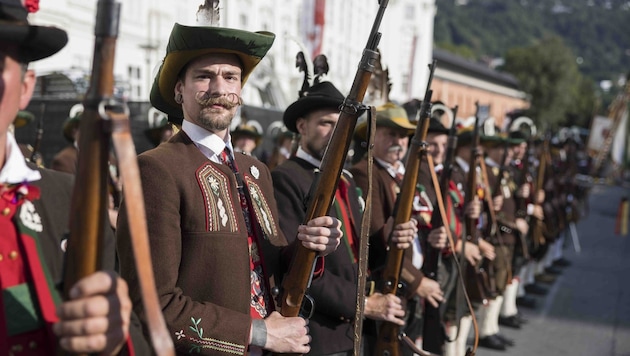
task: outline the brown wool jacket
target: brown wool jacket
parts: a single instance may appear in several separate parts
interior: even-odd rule
[[[384,227],[388,219],[393,214],[398,188],[397,183],[387,170],[376,161],[374,161],[373,171],[372,202],[372,216],[370,224],[370,239],[369,260],[370,270],[375,272],[384,267],[387,255],[386,246],[387,237],[385,234]],[[406,295],[409,299],[414,295],[424,275],[421,271],[414,267],[412,261],[412,249],[408,248],[405,252],[401,274],[401,278],[406,284]],[[350,170],[358,187],[367,193],[367,160],[363,159],[352,167]]]
[[[153,268],[160,301],[168,328],[179,354],[200,353],[204,355],[245,355],[247,351],[251,321],[250,312],[250,269],[246,227],[238,195],[236,178],[228,166],[212,163],[200,151],[186,134],[182,131],[165,143],[138,156],[146,209]],[[269,171],[263,163],[251,157],[237,153],[234,157],[252,198],[256,217],[253,226],[257,226],[264,237],[261,247],[265,271],[270,288],[279,283],[281,247],[288,245],[278,226],[278,215]],[[133,263],[133,256],[129,243],[128,223],[125,212],[128,202],[124,202],[119,215],[117,237],[121,274],[129,283],[134,308],[144,321],[138,281]]]
[[[55,155],[51,164],[51,169],[58,171],[72,174],[76,174],[78,165],[78,152],[77,148],[73,145],[69,145],[60,151]]]

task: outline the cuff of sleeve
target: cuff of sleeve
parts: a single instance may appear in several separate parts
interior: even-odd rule
[[[527,215],[532,215],[534,211],[534,204],[528,204],[527,207]]]

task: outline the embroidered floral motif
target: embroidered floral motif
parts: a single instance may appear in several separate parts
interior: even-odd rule
[[[175,332],[178,341],[182,342],[186,342],[190,345],[189,354],[200,353],[202,349],[208,349],[236,355],[244,355],[246,351],[245,345],[241,345],[225,341],[218,340],[216,339],[203,337],[203,327],[200,326],[202,319],[200,318],[196,319],[191,316],[191,321],[192,325],[189,325],[189,329],[194,332],[192,335],[186,336],[182,330]]]
[[[259,185],[254,182],[249,176],[245,176],[248,189],[252,202],[253,209],[257,220],[261,227],[266,237],[277,235],[276,225],[269,206],[265,198]]]
[[[208,231],[217,231],[226,229],[232,233],[238,230],[235,210],[232,204],[229,187],[230,181],[221,171],[216,169],[210,164],[206,164],[197,170],[197,178],[202,191],[205,204],[207,220],[207,225]]]
[[[25,201],[22,205],[20,212],[20,218],[24,226],[38,233],[43,231],[43,228],[41,218],[37,212],[36,213],[35,206],[29,201]]]

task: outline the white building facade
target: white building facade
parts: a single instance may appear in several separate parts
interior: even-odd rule
[[[220,5],[220,25],[252,31],[263,30],[275,33],[276,39],[272,49],[250,78],[243,94],[244,101],[250,105],[272,107],[282,110],[296,99],[303,77],[295,66],[295,57],[300,48],[299,42],[315,54],[321,53],[327,55],[330,68],[328,77],[344,94],[349,91],[379,5],[377,0],[221,0]],[[187,25],[197,25],[196,13],[203,0],[122,0],[121,20],[115,60],[115,75],[118,82],[126,84],[125,97],[132,101],[147,101],[153,78],[164,55],[170,32],[175,22]],[[382,34],[379,46],[383,66],[388,68],[392,87],[390,98],[399,103],[423,96],[428,76],[427,64],[431,62],[433,42],[433,21],[436,11],[435,0],[390,0],[379,30]],[[39,74],[72,70],[89,74],[91,69],[96,0],[41,0],[39,12],[31,15],[31,23],[55,25],[66,30],[69,36],[69,44],[55,56],[33,63],[31,67]]]

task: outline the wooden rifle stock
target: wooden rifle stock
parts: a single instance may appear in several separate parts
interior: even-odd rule
[[[392,214],[394,218],[394,226],[408,222],[411,217],[413,203],[420,166],[423,159],[427,152],[426,139],[429,124],[432,90],[430,89],[436,62],[435,59],[430,66],[430,74],[424,99],[417,114],[419,118],[417,122],[416,130],[411,141],[405,165],[405,172]],[[396,244],[392,242],[390,236],[385,267],[382,273],[380,290],[381,294],[397,294],[400,274],[403,262],[404,250],[397,248]],[[400,326],[390,322],[383,321],[379,329],[374,355],[395,356],[400,355]]]
[[[379,9],[350,91],[340,109],[340,116],[323,157],[319,172],[311,188],[309,205],[305,217],[304,223],[318,217],[327,215],[332,202],[345,161],[356,123],[360,115],[365,109],[361,104],[369,83],[378,55],[377,48],[380,37],[378,30],[387,5],[389,1],[381,0],[379,4]],[[299,316],[303,301],[312,278],[317,252],[306,248],[298,243],[287,273],[282,284],[281,314],[286,317],[294,317]]]
[[[77,281],[99,270],[102,266],[101,253],[105,230],[110,228],[107,216],[108,198],[107,188],[109,172],[108,166],[109,150],[109,143],[112,133],[117,154],[120,159],[125,186],[125,197],[134,202],[128,213],[135,224],[131,224],[132,240],[143,300],[147,315],[149,332],[157,355],[174,355],[174,348],[162,315],[155,288],[148,245],[148,237],[143,200],[134,145],[129,131],[128,112],[127,107],[113,98],[114,80],[113,70],[121,4],[113,0],[99,0],[97,4],[94,51],[90,86],[83,103],[84,109],[80,123],[79,153],[78,170],[73,191],[70,224],[70,234],[67,248],[63,290],[64,298],[68,299],[70,290]]]
[[[107,168],[109,145],[108,128],[105,127],[106,123],[100,116],[106,100],[112,97],[114,84],[113,71],[118,19],[120,6],[112,1],[99,0],[98,4],[94,54],[90,86],[83,103],[84,109],[80,123],[80,129],[78,167],[72,199],[72,212],[70,222],[70,236],[68,240],[64,281],[64,293],[66,298],[71,287],[79,280],[99,270],[101,266],[100,252],[104,231],[108,227],[105,218],[107,210]],[[107,24],[115,24],[116,28],[104,29]]]
[[[440,307],[435,307],[429,303],[425,303],[423,317],[423,333],[422,337],[424,350],[437,354],[442,354],[442,349],[447,337],[445,329],[442,323],[442,317]],[[452,171],[452,165],[455,155],[455,151],[457,143],[456,128],[455,122],[458,108],[457,105],[453,110],[453,120],[449,130],[447,146],[444,160],[442,172],[439,179],[439,186],[434,189],[439,189],[445,205],[449,188],[449,184]],[[434,280],[438,281],[438,266],[441,256],[441,250],[433,247],[428,242],[425,247],[426,253],[422,268],[425,276]],[[437,203],[432,214],[431,225],[433,229],[444,226],[448,229],[448,221],[443,221],[442,215],[439,210]]]

